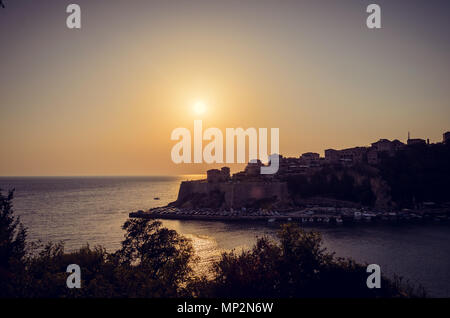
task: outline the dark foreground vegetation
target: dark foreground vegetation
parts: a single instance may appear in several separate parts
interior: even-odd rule
[[[0,190],[0,297],[174,297],[411,297],[424,296],[423,291],[403,283],[397,278],[392,281],[383,276],[380,289],[368,289],[366,285],[366,267],[349,259],[336,258],[322,247],[320,233],[304,231],[294,225],[284,225],[280,231],[279,242],[274,242],[264,238],[259,239],[251,250],[238,254],[234,252],[224,253],[219,261],[213,264],[213,276],[209,278],[196,275],[192,267],[196,260],[191,242],[174,231],[162,227],[160,222],[141,219],[128,219],[123,226],[126,233],[120,249],[113,253],[107,253],[104,248],[86,246],[74,252],[66,253],[62,244],[31,245],[26,243],[26,230],[14,215],[12,207],[13,191],[4,196]],[[70,289],[66,287],[67,271],[68,264],[78,264],[81,268],[81,289]]]

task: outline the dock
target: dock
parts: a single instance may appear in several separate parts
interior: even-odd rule
[[[441,222],[448,221],[450,216],[450,211],[428,212],[385,212],[381,213],[365,212],[361,212],[354,209],[349,209],[337,210],[330,212],[331,208],[319,209],[305,209],[297,211],[282,212],[274,211],[250,211],[246,210],[232,211],[216,211],[212,209],[182,209],[171,207],[161,207],[143,211],[131,212],[128,217],[133,218],[154,219],[169,220],[186,220],[236,222],[251,222],[260,221],[272,223],[273,222],[282,222],[280,223],[292,222],[306,224],[330,224],[339,225],[343,224],[380,222],[384,223],[415,222],[431,221],[436,222]]]

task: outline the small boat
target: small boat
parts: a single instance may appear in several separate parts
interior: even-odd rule
[[[340,218],[336,218],[336,223],[338,224],[342,224],[343,222],[344,221]]]
[[[274,218],[272,218],[267,221],[270,223],[274,222],[277,220]]]

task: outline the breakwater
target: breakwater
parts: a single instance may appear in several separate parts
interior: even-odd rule
[[[337,224],[335,225],[363,222],[425,222],[429,221],[434,222],[447,222],[450,218],[450,211],[446,210],[424,210],[420,211],[410,210],[393,212],[373,211],[367,211],[351,208],[344,208],[322,207],[298,209],[292,209],[283,211],[257,210],[249,210],[245,209],[235,210],[214,210],[209,208],[199,209],[184,209],[168,206],[151,209],[145,212],[142,210],[130,213],[129,216],[135,218],[157,219],[180,220],[225,221],[255,221],[278,222],[293,222],[305,224]]]

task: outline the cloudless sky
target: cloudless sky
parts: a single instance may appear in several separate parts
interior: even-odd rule
[[[394,1],[328,0],[228,1],[74,0],[5,0],[6,8],[0,11],[0,175],[161,175],[205,172],[207,165],[174,165],[169,154],[175,142],[170,140],[171,131],[179,126],[193,130],[193,119],[202,119],[204,127],[280,128],[280,152],[287,156],[297,156],[308,151],[323,153],[324,149],[367,145],[381,138],[405,140],[409,130],[413,137],[430,138],[431,142],[442,141],[442,132],[450,130],[450,36],[449,1],[398,0]],[[382,7],[382,30],[369,30],[366,26],[366,6],[376,2]],[[69,30],[66,26],[66,6],[71,3],[80,4],[82,12],[82,30]],[[195,114],[192,107],[196,100],[204,100],[207,106],[204,115]]]

